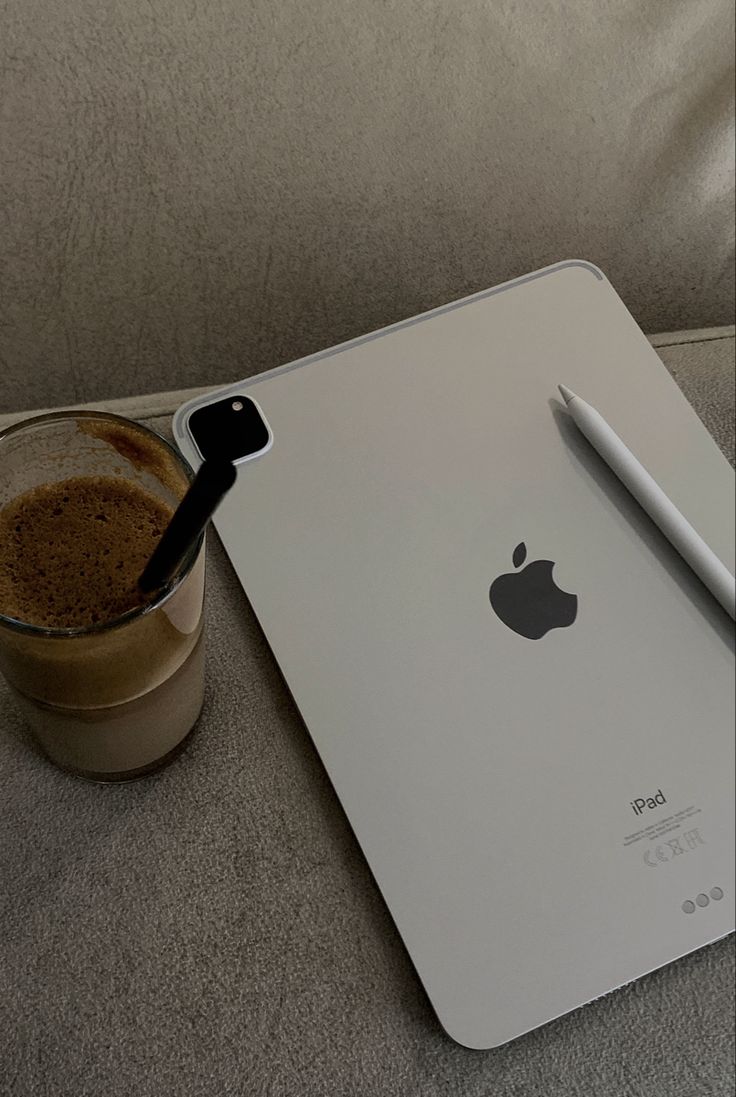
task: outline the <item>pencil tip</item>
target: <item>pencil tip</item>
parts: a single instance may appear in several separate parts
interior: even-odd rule
[[[569,404],[571,400],[575,397],[575,393],[565,386],[560,384],[558,388],[566,404]]]

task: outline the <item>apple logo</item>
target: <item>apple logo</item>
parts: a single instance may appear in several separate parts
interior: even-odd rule
[[[536,560],[520,570],[503,574],[494,580],[489,591],[490,602],[495,612],[502,622],[519,635],[531,639],[541,639],[550,629],[568,627],[576,620],[578,596],[562,591],[556,584],[552,576],[554,562],[547,560]],[[519,569],[526,559],[527,553],[526,545],[522,542],[515,548],[512,559],[515,568]]]

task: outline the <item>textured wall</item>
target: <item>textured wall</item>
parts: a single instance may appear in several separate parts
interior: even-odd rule
[[[637,0],[579,4],[470,0],[458,7],[439,0],[312,0],[307,6],[290,0],[3,0],[0,14],[0,411],[233,380],[564,257],[587,257],[602,266],[648,332],[732,321],[732,17],[728,0],[643,5]]]

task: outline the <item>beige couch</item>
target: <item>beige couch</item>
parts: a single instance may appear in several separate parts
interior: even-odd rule
[[[215,0],[6,0],[0,18],[0,356],[0,412],[232,381],[565,257],[587,258],[602,267],[648,333],[733,322],[732,5],[729,0],[694,0],[687,4],[584,0],[576,4],[474,0],[456,6],[443,0],[311,0]]]
[[[0,15],[0,241],[0,427],[32,408],[94,401],[167,431],[174,408],[195,388],[235,379],[569,255],[601,264],[647,331],[663,332],[652,342],[728,456],[734,457],[730,151],[731,12],[724,0],[696,0],[686,5],[583,0],[577,5],[501,0],[297,3],[291,0],[6,0]],[[213,537],[208,578],[208,695],[200,729],[179,761],[149,781],[110,788],[73,780],[35,758],[0,679],[0,1097],[669,1097],[731,1097],[734,1087],[733,944],[719,942],[494,1052],[476,1053],[452,1044],[439,1027],[234,574]]]

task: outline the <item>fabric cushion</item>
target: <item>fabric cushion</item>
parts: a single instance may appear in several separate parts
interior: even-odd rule
[[[0,1023],[3,1096],[27,1097],[296,1097],[621,1097],[625,1094],[732,1097],[734,1089],[734,942],[721,940],[493,1052],[476,1052],[454,1045],[440,1028],[236,577],[215,536],[209,544],[207,609],[208,691],[200,727],[182,756],[159,775],[133,784],[105,788],[68,777],[33,755],[0,677]],[[733,459],[733,336],[689,343],[686,333],[658,350],[727,454]],[[144,400],[137,411],[157,430],[170,431],[159,400],[156,408]]]
[[[586,258],[600,265],[648,332],[732,322],[732,4],[727,0],[701,0],[683,5],[610,0],[587,4],[470,0],[459,6],[436,0],[370,5],[355,0],[254,0],[182,5],[178,0],[44,3],[39,0],[5,0],[0,44],[2,284],[0,288],[0,411],[93,400],[222,382],[259,371],[563,258]]]

